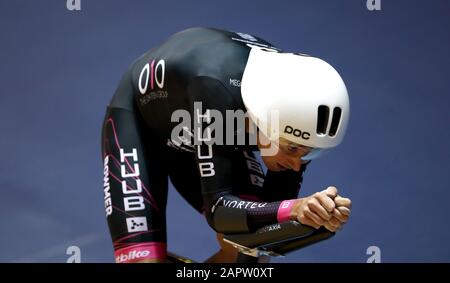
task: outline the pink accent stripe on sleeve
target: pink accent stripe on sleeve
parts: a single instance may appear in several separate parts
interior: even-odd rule
[[[290,219],[290,214],[292,206],[294,202],[294,200],[286,200],[282,202],[281,203],[278,209],[277,215],[277,219],[279,223],[289,221]]]

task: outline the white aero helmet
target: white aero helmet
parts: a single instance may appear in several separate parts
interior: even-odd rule
[[[301,158],[306,160],[315,158],[319,153],[336,146],[342,141],[346,131],[349,117],[349,100],[346,87],[341,77],[335,69],[326,62],[318,58],[290,53],[281,53],[264,50],[254,46],[250,52],[241,83],[241,94],[249,115],[266,137],[272,140],[282,137],[295,143],[313,148],[310,154]],[[278,111],[278,126],[271,122],[273,117],[274,111]]]

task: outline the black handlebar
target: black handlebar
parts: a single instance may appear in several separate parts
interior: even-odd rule
[[[324,228],[315,229],[309,226],[304,225],[296,221],[291,221],[277,224],[275,224],[263,227],[252,233],[242,234],[228,234],[224,236],[224,240],[230,243],[238,249],[240,253],[249,256],[257,257],[260,255],[270,255],[275,256],[284,255],[288,253],[332,237],[335,233],[331,232]],[[240,256],[241,260],[246,257]],[[250,260],[246,259],[247,263]]]

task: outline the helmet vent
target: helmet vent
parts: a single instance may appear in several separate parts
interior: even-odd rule
[[[342,111],[340,107],[335,107],[333,111],[333,114],[331,126],[329,132],[329,134],[331,137],[335,136],[338,129]]]
[[[317,134],[321,135],[325,135],[328,123],[329,115],[329,109],[328,107],[324,105],[320,105],[318,108],[317,130]]]

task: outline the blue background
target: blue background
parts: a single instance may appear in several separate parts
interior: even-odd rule
[[[67,11],[65,0],[49,1],[0,0],[0,145],[2,156],[0,166],[0,262],[65,262],[68,257],[65,253],[68,246],[80,246],[82,262],[113,262],[113,252],[104,214],[102,184],[103,177],[100,150],[100,129],[106,106],[128,64],[145,51],[177,31],[194,26],[211,26],[254,34],[263,38],[285,50],[308,53],[326,59],[342,73],[350,94],[351,116],[347,136],[340,147],[314,162],[306,173],[302,194],[307,195],[333,184],[353,200],[352,217],[343,230],[331,240],[298,251],[276,262],[366,262],[366,249],[373,245],[380,247],[382,262],[450,261],[450,231],[448,211],[450,174],[448,163],[450,156],[449,138],[450,82],[450,2],[445,0],[421,1],[398,0],[394,1],[381,0],[382,11],[367,11],[365,0],[249,1],[174,0],[155,1],[81,0],[81,11]],[[172,187],[169,192],[168,219],[169,250],[202,261],[218,249],[214,235],[202,217],[189,208]]]

